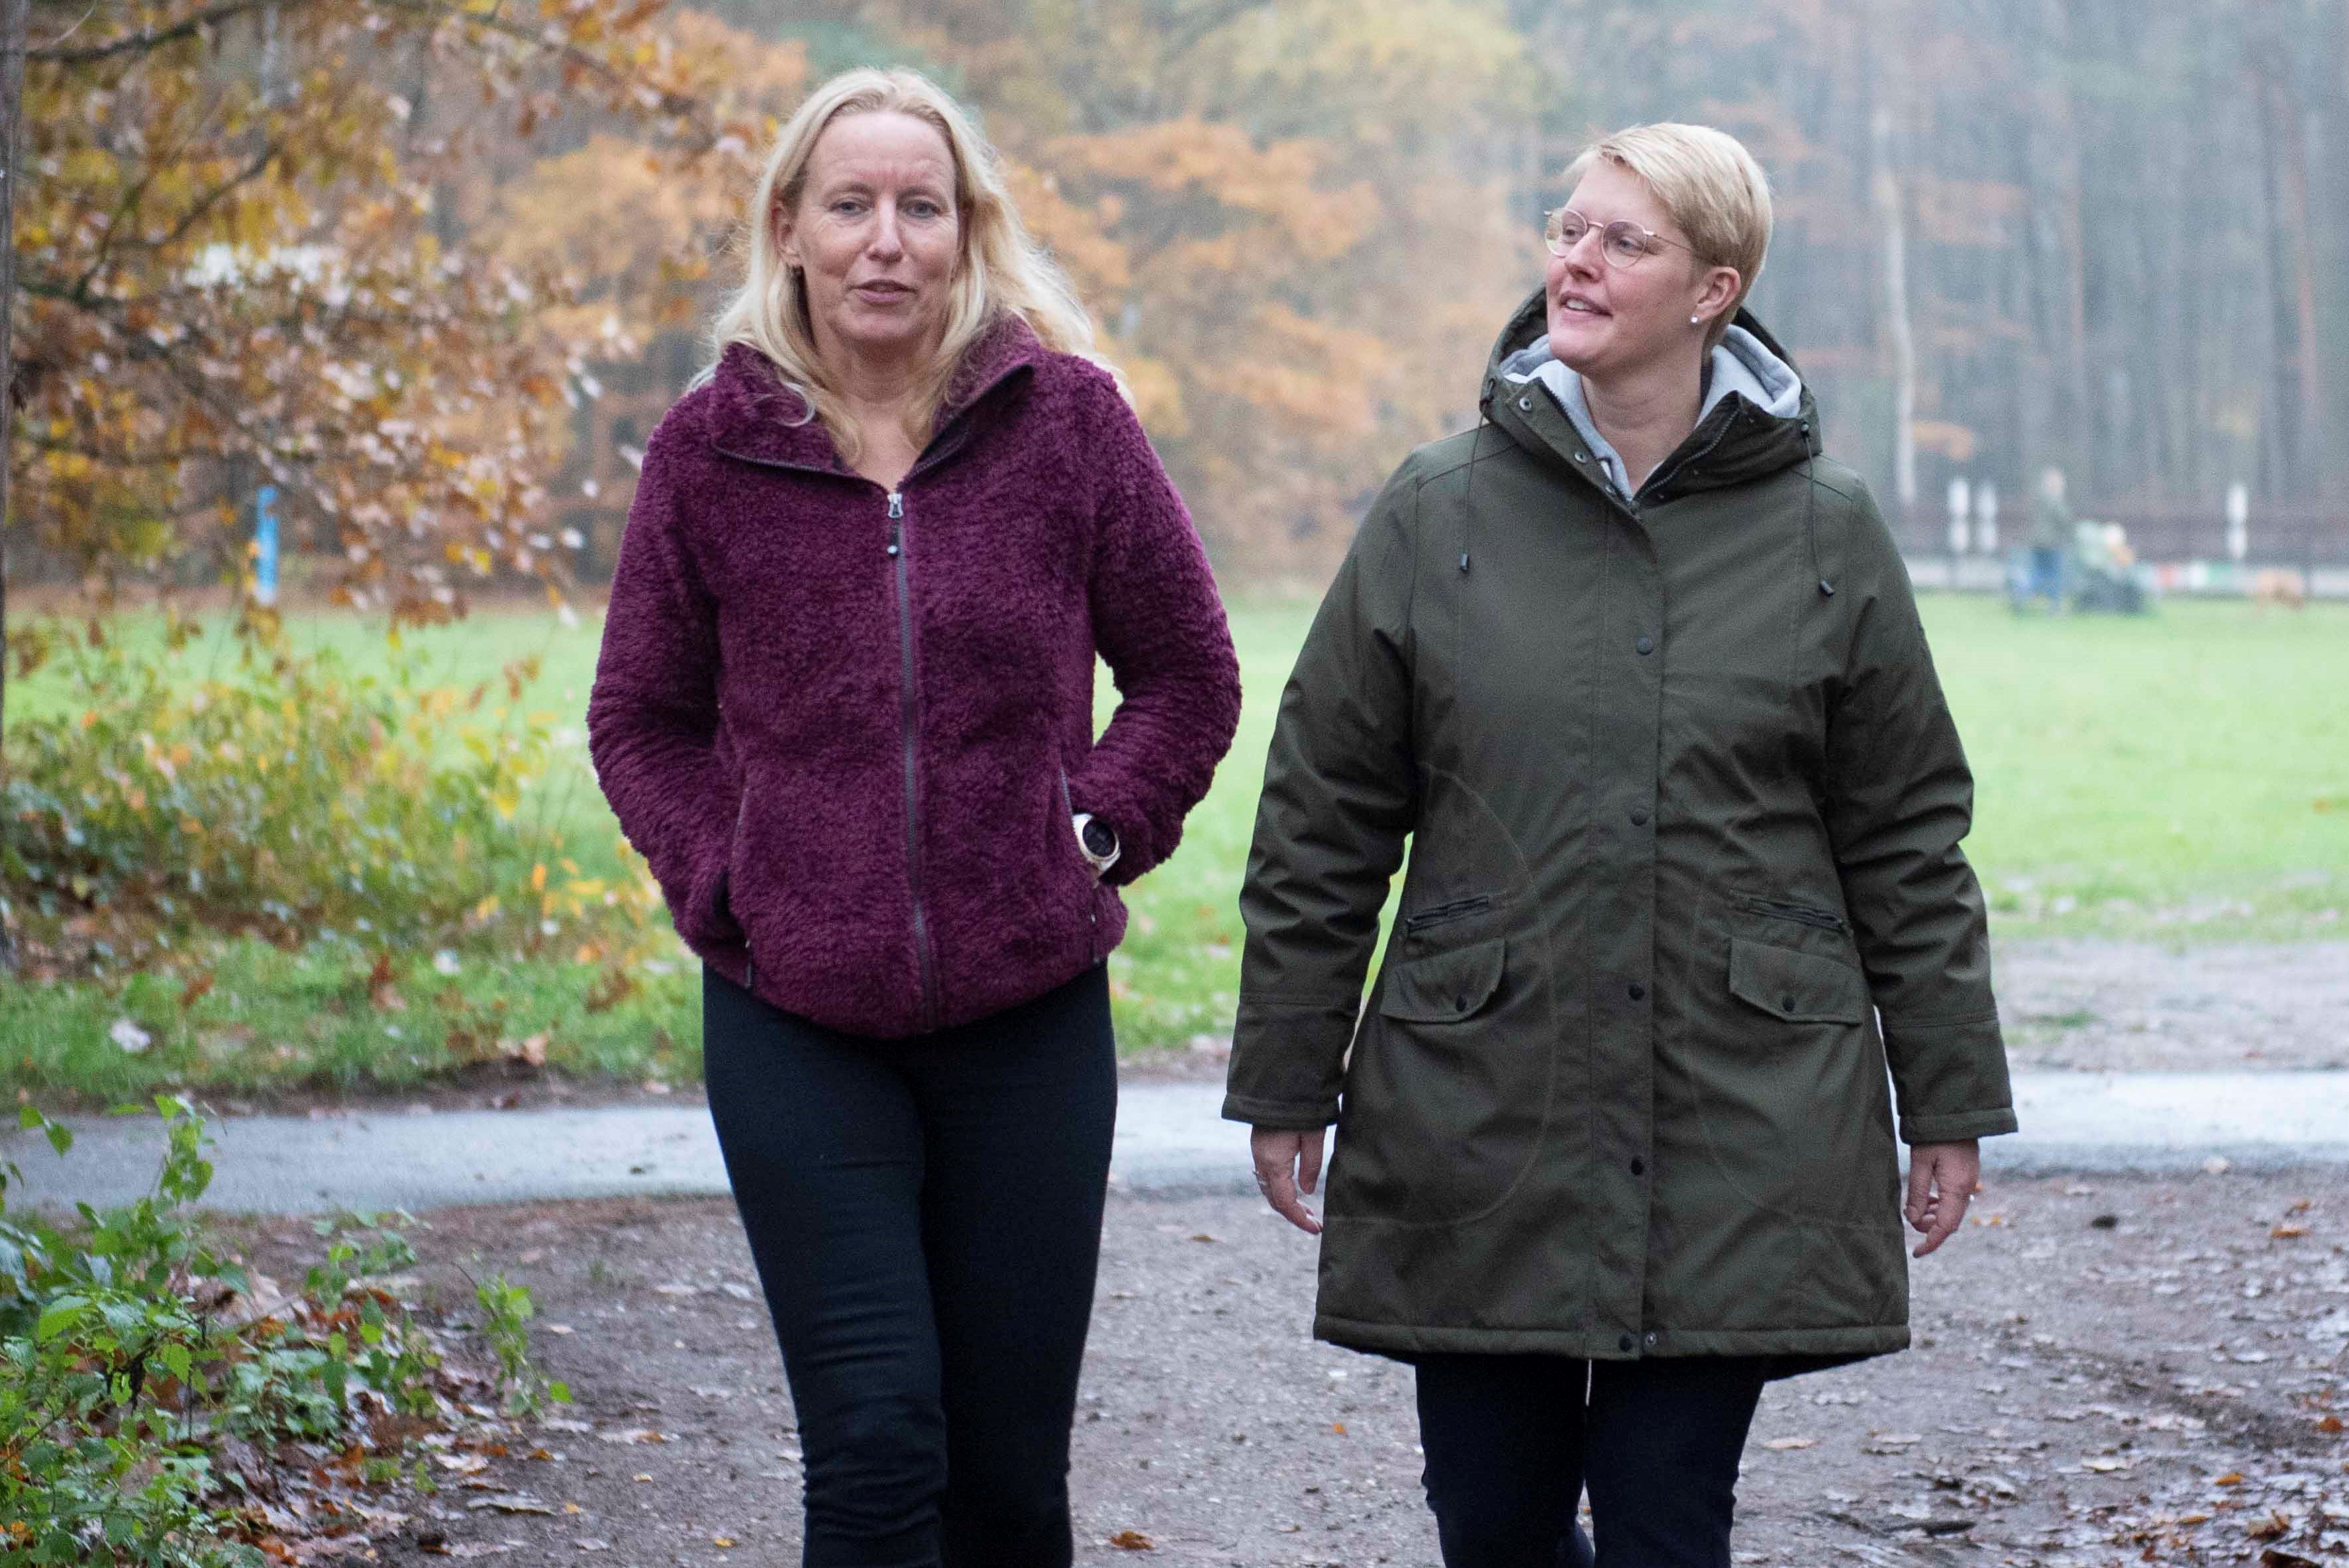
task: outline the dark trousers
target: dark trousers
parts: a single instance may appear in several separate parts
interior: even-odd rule
[[[1071,1426],[1094,1283],[1116,1099],[1115,1062],[1105,971],[1099,965],[1045,996],[968,1025],[895,1043],[843,1036],[772,1008],[713,972],[704,974],[706,1078],[713,1119],[783,1356],[805,1455],[805,1562],[815,1568],[1067,1568],[1072,1551],[1067,1483]]]
[[[1754,1358],[1688,1357],[1597,1363],[1537,1355],[1444,1354],[1415,1357],[1425,1484],[1446,1568],[1586,1568],[1595,1561],[1574,1522],[1585,1485],[1590,1495],[1598,1568],[1727,1568],[1738,1464],[1763,1385],[1764,1363]]]

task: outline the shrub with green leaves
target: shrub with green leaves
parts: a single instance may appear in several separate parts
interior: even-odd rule
[[[331,648],[295,650],[264,624],[248,624],[227,656],[174,616],[160,646],[109,637],[95,620],[84,631],[16,641],[20,665],[46,659],[64,690],[54,712],[10,721],[0,892],[22,923],[70,932],[77,917],[104,914],[106,929],[252,931],[285,943],[336,929],[388,947],[537,934],[560,913],[573,926],[642,928],[658,898],[641,873],[613,882],[565,873],[559,840],[523,804],[551,769],[556,715],[520,710],[535,663],[524,660],[467,689],[429,683],[419,658],[395,645],[381,670],[357,670]]]
[[[316,1221],[326,1255],[288,1293],[214,1253],[188,1208],[210,1183],[201,1120],[184,1100],[158,1099],[169,1145],[154,1193],[115,1209],[80,1205],[76,1225],[7,1212],[5,1188],[16,1167],[0,1164],[0,1568],[60,1563],[137,1564],[141,1568],[254,1568],[297,1526],[331,1534],[367,1519],[357,1496],[399,1483],[409,1445],[430,1430],[463,1431],[478,1397],[502,1392],[514,1410],[568,1392],[540,1378],[527,1357],[528,1292],[498,1281],[481,1340],[495,1367],[471,1369],[451,1362],[441,1336],[414,1320],[383,1279],[417,1261],[404,1237],[374,1217]],[[67,1130],[27,1108],[22,1124],[44,1130],[61,1155],[71,1143]],[[281,1507],[289,1485],[308,1489],[310,1506]],[[317,1507],[319,1476],[342,1498]],[[295,1480],[272,1456],[295,1453]]]

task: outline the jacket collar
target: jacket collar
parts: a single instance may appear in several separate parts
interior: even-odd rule
[[[852,476],[812,404],[767,356],[747,342],[729,342],[710,375],[711,392],[704,430],[710,447],[723,454],[758,463]],[[941,459],[967,438],[965,416],[1013,382],[1030,377],[1049,354],[1023,317],[1007,312],[985,327],[966,351],[948,386],[925,459]]]
[[[1816,404],[1807,384],[1801,383],[1791,356],[1750,312],[1741,307],[1732,323],[1796,380],[1792,397],[1772,397],[1767,409],[1754,400],[1761,387],[1714,387],[1695,428],[1650,478],[1636,500],[1643,504],[1758,479],[1822,453]],[[1546,331],[1546,299],[1537,289],[1514,314],[1495,345],[1481,388],[1480,406],[1484,413],[1522,447],[1553,454],[1617,506],[1627,505],[1607,477],[1593,443],[1569,410],[1533,378],[1518,379],[1504,369],[1513,358],[1525,365],[1525,351],[1538,343]]]

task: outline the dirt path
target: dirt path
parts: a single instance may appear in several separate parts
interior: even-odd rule
[[[2010,1055],[2016,1067],[2119,1071],[2349,1068],[2349,942],[2168,947],[2152,944],[2085,939],[1999,945],[1993,957]]]
[[[1748,1456],[1737,1560],[1746,1563],[2253,1563],[2270,1548],[2279,1563],[2349,1563],[2349,1445],[2332,1413],[2349,1407],[2349,1172],[2043,1181],[1992,1188],[1951,1253],[1917,1267],[1919,1347],[1909,1354],[1772,1386]],[[781,1374],[733,1214],[724,1202],[616,1201],[444,1212],[419,1234],[432,1287],[460,1300],[456,1264],[506,1267],[539,1292],[542,1358],[579,1399],[542,1434],[547,1460],[508,1460],[446,1491],[383,1551],[393,1563],[433,1562],[418,1542],[509,1564],[795,1564],[800,1453]],[[1181,1201],[1113,1200],[1077,1443],[1080,1562],[1244,1566],[1432,1564],[1407,1369],[1309,1340],[1311,1244],[1242,1199]],[[273,1263],[302,1251],[302,1228],[264,1221],[251,1241]],[[551,1516],[467,1506],[518,1491],[543,1501]],[[1128,1530],[1150,1538],[1147,1553],[1108,1544]]]

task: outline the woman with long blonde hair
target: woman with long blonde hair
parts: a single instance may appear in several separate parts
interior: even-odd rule
[[[994,155],[951,98],[913,72],[857,70],[822,85],[781,131],[750,204],[746,281],[716,323],[721,357],[651,437],[621,552],[588,721],[597,773],[622,825],[661,883],[679,934],[704,961],[705,1068],[712,1113],[781,1347],[805,1451],[808,1564],[1061,1566],[1071,1562],[1068,1439],[1093,1284],[1116,1090],[1105,960],[1125,926],[1118,889],[1167,857],[1237,726],[1238,671],[1199,538],[1111,374],[1091,356],[1092,325],[1064,278],[1022,229]],[[1092,686],[1096,655],[1107,662],[1123,700],[1096,740]]]

